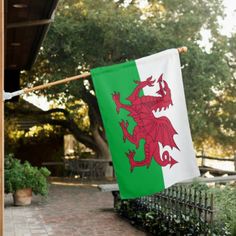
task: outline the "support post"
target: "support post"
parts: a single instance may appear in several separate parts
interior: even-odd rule
[[[1,33],[0,42],[0,235],[3,235],[4,229],[3,231],[4,225],[4,105],[3,100],[4,80],[4,2],[6,1],[1,1],[0,4],[0,35]]]

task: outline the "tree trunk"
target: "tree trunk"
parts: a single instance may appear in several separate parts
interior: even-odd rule
[[[93,137],[95,142],[99,148],[100,154],[99,152],[99,157],[102,158],[109,160],[111,160],[111,156],[110,151],[108,145],[105,141],[101,136],[99,133],[98,128],[94,128],[92,132]]]

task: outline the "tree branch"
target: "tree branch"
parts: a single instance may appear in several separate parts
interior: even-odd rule
[[[47,111],[44,111],[45,114],[50,114],[59,112],[63,113],[67,118],[69,116],[69,112],[67,110],[60,108],[53,108],[55,109],[51,109]]]
[[[50,119],[44,119],[40,120],[40,123],[47,123],[53,125],[58,125],[63,127],[64,128],[69,130],[74,136],[77,140],[93,150],[97,151],[98,149],[98,147],[94,141],[93,137],[87,132],[85,132],[79,129],[77,125],[72,121],[74,120],[62,120],[52,119],[48,118]]]

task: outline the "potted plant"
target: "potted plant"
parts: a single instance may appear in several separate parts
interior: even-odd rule
[[[37,195],[38,194],[45,196],[48,194],[48,185],[47,178],[50,174],[50,172],[47,168],[43,167],[42,168],[34,167],[28,162],[26,161],[22,164],[19,160],[13,157],[13,154],[8,154],[5,158],[5,193],[13,193],[14,205],[26,205],[31,204],[32,192]]]

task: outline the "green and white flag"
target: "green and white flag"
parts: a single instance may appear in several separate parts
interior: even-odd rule
[[[165,51],[133,61],[115,65],[98,68],[91,70],[95,90],[107,137],[115,171],[122,199],[134,198],[142,196],[154,194],[178,182],[198,176],[199,172],[196,162],[190,131],[184,94],[180,64],[179,54],[177,49],[170,49]]]

